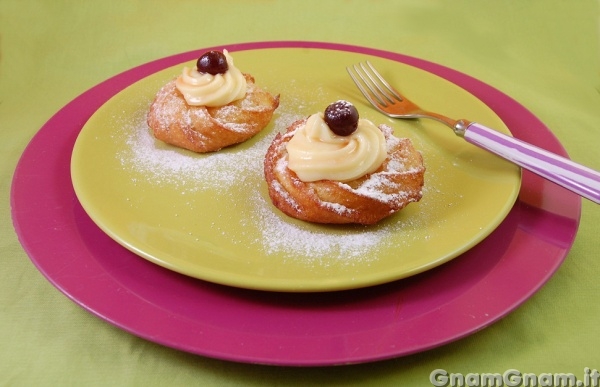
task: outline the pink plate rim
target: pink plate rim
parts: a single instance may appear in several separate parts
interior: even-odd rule
[[[437,347],[479,331],[514,310],[544,285],[562,264],[575,239],[581,213],[581,197],[525,171],[518,200],[504,221],[489,237],[469,251],[445,265],[410,278],[364,289],[323,293],[295,294],[246,290],[205,282],[180,275],[141,259],[113,241],[96,227],[77,201],[70,179],[70,156],[76,137],[88,118],[110,98],[129,85],[164,68],[197,58],[206,50],[227,48],[231,52],[247,50],[289,48],[336,50],[380,57],[417,67],[453,82],[483,101],[500,116],[514,136],[567,157],[559,141],[543,123],[519,103],[498,90],[470,76],[435,63],[389,51],[336,43],[297,41],[269,41],[234,44],[204,48],[159,59],[118,74],[83,93],[57,112],[34,136],[24,151],[15,170],[11,190],[11,204],[13,223],[20,242],[36,267],[59,290],[84,309],[126,331],[150,341],[195,354],[239,362],[294,366],[319,366],[360,363],[408,355]]]

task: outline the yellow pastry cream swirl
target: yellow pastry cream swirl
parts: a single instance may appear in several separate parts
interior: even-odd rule
[[[323,180],[331,180],[343,182],[354,180],[375,171],[380,167],[387,156],[386,140],[381,130],[370,121],[365,119],[359,119],[357,130],[348,136],[341,136],[332,132],[324,119],[323,113],[315,113],[308,118],[305,125],[297,130],[286,146],[288,154],[288,168],[295,172],[301,181],[308,182]]]
[[[184,67],[182,73],[176,80],[176,87],[184,97],[188,105],[197,106],[217,107],[226,105],[234,101],[244,98],[246,91],[246,81],[243,75],[239,69],[235,67],[232,57],[228,54],[227,50],[222,50],[227,62],[228,69],[225,73],[213,75],[208,73],[199,72],[196,67],[192,68]]]

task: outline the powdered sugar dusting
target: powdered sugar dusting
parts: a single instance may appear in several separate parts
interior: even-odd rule
[[[165,184],[179,186],[190,192],[219,188],[226,189],[240,180],[240,175],[251,173],[256,173],[262,170],[262,159],[266,150],[272,139],[270,136],[266,136],[253,146],[240,152],[223,151],[205,154],[197,154],[164,144],[154,138],[145,121],[145,111],[141,110],[132,122],[124,128],[128,133],[127,141],[128,148],[118,156],[124,168],[131,168],[143,173],[146,179],[160,185]]]
[[[296,224],[292,222],[283,221],[280,214],[276,213],[273,207],[257,196],[254,198],[256,206],[256,213],[260,218],[262,222],[260,242],[267,253],[282,255],[288,259],[293,258],[299,258],[314,263],[324,256],[335,257],[348,261],[368,260],[374,258],[372,253],[378,248],[385,247],[385,238],[395,231],[391,228],[371,229],[367,227],[348,228],[342,233],[336,233],[332,230],[316,230]]]
[[[420,227],[413,222],[426,221],[425,217],[401,218],[372,227],[350,226],[343,228],[309,224],[285,216],[274,207],[268,198],[263,172],[264,156],[276,133],[283,132],[293,122],[301,118],[296,112],[300,101],[293,101],[288,95],[275,113],[270,132],[259,135],[250,146],[228,148],[214,153],[198,154],[167,145],[155,139],[146,123],[147,105],[141,106],[134,116],[129,116],[122,126],[123,135],[127,146],[117,155],[123,169],[132,169],[154,186],[175,186],[183,196],[196,192],[220,192],[214,202],[240,203],[240,210],[212,223],[218,233],[226,235],[227,242],[237,245],[246,244],[266,255],[305,262],[310,265],[319,264],[324,257],[337,259],[343,264],[352,265],[360,261],[377,259],[377,251],[388,248],[392,245],[398,247],[398,238],[391,238],[401,232],[405,235],[406,243],[410,243],[411,232]],[[331,202],[331,206],[342,212],[349,209]],[[239,224],[244,231],[239,232],[239,227],[227,228],[226,224]],[[190,212],[198,212],[202,209],[190,207]]]

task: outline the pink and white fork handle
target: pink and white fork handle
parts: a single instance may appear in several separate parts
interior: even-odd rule
[[[466,141],[491,152],[578,194],[600,205],[600,172],[576,163],[568,159],[509,136],[503,134],[477,123],[470,123],[461,134]]]

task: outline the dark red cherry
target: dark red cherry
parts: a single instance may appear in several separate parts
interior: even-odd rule
[[[326,109],[324,115],[324,120],[335,134],[343,136],[347,136],[353,133],[357,129],[359,116],[357,109],[349,101],[340,100],[329,105]]]
[[[221,74],[225,73],[228,69],[227,61],[225,56],[222,52],[218,51],[208,51],[199,58],[197,62],[197,71],[204,73],[208,73],[212,75]]]

